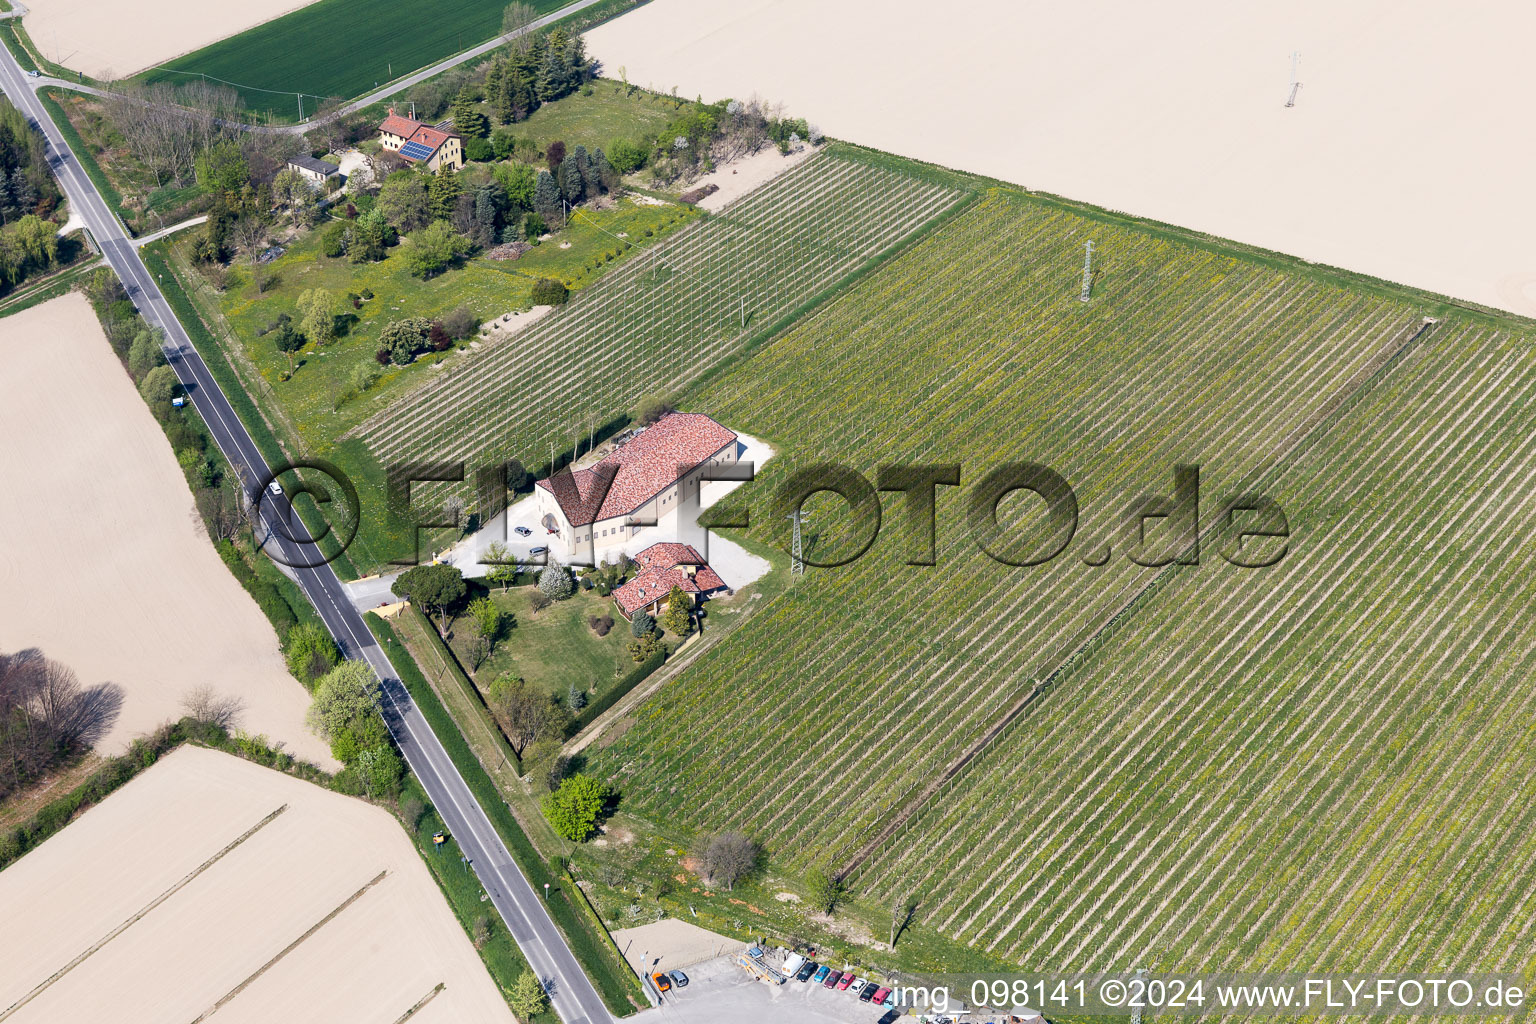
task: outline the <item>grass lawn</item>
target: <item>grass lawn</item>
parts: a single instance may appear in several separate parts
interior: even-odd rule
[[[570,856],[573,869],[609,929],[637,927],[667,915],[740,940],[755,942],[765,935],[770,944],[815,944],[821,963],[856,965],[859,974],[889,978],[938,971],[967,971],[989,974],[1018,969],[1004,958],[951,939],[919,919],[904,930],[894,950],[888,949],[890,909],[882,905],[843,904],[834,919],[805,919],[806,890],[798,879],[779,876],[770,867],[738,882],[730,892],[705,886],[688,866],[697,837],[663,823],[657,825],[621,810],[606,822],[605,845],[581,844]]]
[[[643,144],[663,128],[676,114],[678,103],[672,98],[635,88],[627,93],[621,82],[602,79],[591,84],[592,96],[579,91],[552,103],[543,104],[526,120],[509,126],[516,134],[532,139],[542,152],[553,141],[565,141],[568,151],[580,144],[588,149],[609,148],[614,141],[621,139]]]
[[[599,596],[595,591],[581,591],[536,613],[529,602],[536,588],[527,586],[491,592],[492,599],[515,619],[515,627],[505,631],[495,651],[472,675],[483,692],[503,673],[509,672],[563,700],[572,684],[588,691],[589,699],[597,698],[635,666],[626,649],[632,639],[628,623],[619,616],[611,598]],[[462,664],[469,666],[468,646],[471,635],[465,622],[458,623],[451,642]],[[615,624],[606,637],[598,637],[587,623],[589,616],[612,616]]]
[[[408,317],[436,318],[463,304],[486,321],[510,311],[530,308],[530,291],[536,277],[557,278],[576,290],[598,277],[626,241],[612,237],[622,232],[640,238],[648,230],[659,234],[692,216],[682,207],[661,207],[622,201],[614,210],[586,211],[555,238],[513,262],[479,258],[425,281],[411,275],[404,257],[408,239],[378,263],[355,265],[322,254],[319,230],[309,233],[269,266],[279,277],[276,285],[257,295],[246,266],[237,270],[218,304],[251,359],[307,442],[324,446],[396,397],[402,386],[427,374],[436,363],[455,358],[454,352],[423,355],[407,367],[390,367],[380,382],[363,395],[350,394],[349,375],[359,362],[372,360],[380,332],[389,322]],[[375,297],[363,304],[345,336],[319,350],[311,347],[296,355],[292,379],[279,382],[279,375],[290,368],[286,356],[257,332],[286,312],[293,316],[298,295],[310,288],[322,288],[341,295],[371,290]]]
[[[176,241],[170,255],[178,274],[269,424],[290,452],[303,452],[335,462],[355,483],[362,503],[361,528],[350,554],[362,573],[407,553],[404,535],[392,530],[385,512],[384,470],[360,440],[342,438],[350,428],[429,377],[433,367],[463,357],[456,352],[424,354],[407,367],[389,367],[378,384],[359,396],[349,381],[358,363],[372,362],[380,332],[389,321],[410,316],[437,317],[463,304],[485,319],[528,307],[533,279],[552,276],[579,290],[622,261],[628,242],[615,236],[626,233],[635,240],[660,236],[698,215],[691,208],[622,202],[610,210],[586,211],[553,239],[512,262],[477,258],[425,282],[410,275],[403,257],[405,241],[382,262],[358,266],[322,255],[318,230],[300,239],[269,266],[278,274],[277,284],[258,296],[243,265],[234,268],[225,292],[217,293],[190,266],[187,239]],[[292,379],[281,381],[289,360],[257,332],[285,312],[292,315],[300,292],[317,286],[342,295],[371,288],[375,297],[364,304],[345,336],[317,351],[313,346],[295,355]]]

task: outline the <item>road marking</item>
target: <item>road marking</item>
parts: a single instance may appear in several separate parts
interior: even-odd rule
[[[333,571],[312,566],[296,571],[300,585],[333,636],[340,640],[350,639],[358,656],[372,667],[417,756],[402,743],[402,751],[432,797],[434,787],[449,799],[477,848],[476,875],[486,870],[501,886],[491,886],[493,903],[504,920],[520,919],[532,934],[524,949],[532,966],[557,980],[551,1001],[567,1024],[585,1024],[596,1008],[600,1022],[612,1020],[589,979],[563,939],[552,944],[545,939],[561,937],[548,913],[540,907],[544,930],[536,926],[529,906],[539,899],[430,727],[420,720],[431,742],[423,742],[411,719],[421,714],[356,609],[336,595],[346,596]],[[194,407],[205,419],[222,454],[237,471],[271,473],[269,467],[136,250],[121,220],[109,209],[8,51],[0,51],[0,86],[35,121],[59,156],[57,171],[67,197],[76,204],[109,265],[130,289],[142,313],[165,333],[167,358],[182,385],[195,385]],[[306,551],[322,554],[313,540],[306,542],[278,535],[278,549],[296,563]],[[272,534],[272,521],[258,502],[258,517]],[[465,814],[459,789],[479,815]],[[391,684],[402,689],[404,711],[391,690]],[[509,865],[523,888],[518,889],[505,871]],[[382,673],[371,652],[382,658],[389,674]],[[369,640],[365,644],[356,633],[360,624]],[[493,840],[488,843],[481,832],[488,828]]]

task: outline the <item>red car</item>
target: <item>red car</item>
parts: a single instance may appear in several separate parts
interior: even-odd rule
[[[824,983],[824,987],[830,988],[834,988],[843,977],[842,971],[832,970],[828,975]]]
[[[875,1005],[883,1005],[891,991],[889,987],[880,987],[874,994],[871,1001]]]
[[[854,975],[850,974],[845,974],[838,983],[836,987],[839,990],[846,990],[854,980]]]

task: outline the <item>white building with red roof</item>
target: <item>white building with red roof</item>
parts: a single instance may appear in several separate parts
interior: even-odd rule
[[[397,114],[394,107],[389,107],[388,115],[379,126],[380,143],[385,150],[395,153],[408,162],[423,164],[435,173],[445,166],[452,171],[462,168],[464,162],[462,138],[457,134]]]
[[[540,523],[574,551],[590,542],[594,551],[620,548],[646,525],[653,525],[678,506],[681,486],[696,486],[706,464],[735,464],[740,448],[738,436],[705,414],[669,413],[588,468],[579,469],[536,482],[535,495]]]
[[[622,615],[628,620],[643,609],[654,617],[660,616],[673,589],[680,589],[694,605],[710,594],[727,588],[725,582],[704,560],[696,548],[683,543],[665,542],[649,546],[635,556],[638,567],[635,577],[614,590],[612,595]]]

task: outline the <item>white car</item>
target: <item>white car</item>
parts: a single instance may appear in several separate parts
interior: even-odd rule
[[[275,497],[283,497],[285,493],[280,483],[275,479],[269,483],[267,489],[268,493]]]
[[[36,78],[41,77],[40,71],[36,70],[31,70],[27,72],[28,77]]]
[[[527,537],[531,535],[533,531],[529,528],[524,526],[518,526],[514,528],[514,532],[519,536],[523,537]]]

